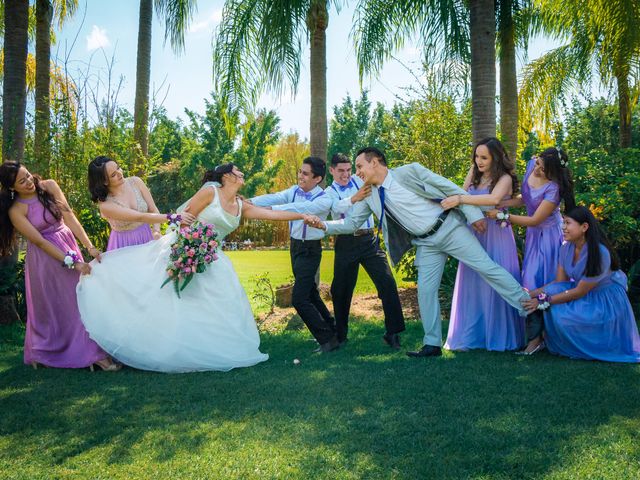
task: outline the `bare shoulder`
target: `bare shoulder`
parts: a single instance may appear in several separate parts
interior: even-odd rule
[[[15,201],[11,206],[8,211],[9,216],[10,218],[14,218],[17,216],[26,216],[28,212],[28,207],[26,204],[19,202]]]
[[[61,191],[60,190],[60,188],[56,181],[52,179],[47,179],[45,180],[41,180],[38,184],[42,189],[49,193],[53,193]]]

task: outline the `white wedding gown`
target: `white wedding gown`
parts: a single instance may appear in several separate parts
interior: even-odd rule
[[[260,339],[248,299],[228,257],[220,250],[218,260],[209,265],[205,272],[197,274],[178,298],[171,283],[159,288],[167,277],[166,270],[171,246],[177,235],[172,230],[160,239],[143,245],[122,248],[103,254],[102,263],[92,262],[92,274],[82,277],[77,287],[78,302],[83,322],[92,339],[116,359],[127,365],[140,369],[164,372],[183,372],[213,370],[227,371],[237,367],[248,367],[267,360],[269,356],[259,351]],[[240,217],[229,214],[220,205],[217,189],[212,182],[204,185],[217,191],[213,200],[198,216],[198,221],[215,225],[220,241],[239,226]],[[240,212],[243,203],[238,199]]]

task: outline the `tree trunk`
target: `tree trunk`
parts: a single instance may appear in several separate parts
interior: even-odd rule
[[[135,175],[144,175],[144,166],[148,152],[149,95],[150,85],[150,75],[153,5],[152,0],[140,0],[139,30],[138,34],[135,101],[134,106],[134,139],[139,147],[139,151],[135,152],[133,170]]]
[[[503,143],[510,158],[515,162],[518,142],[518,93],[516,63],[515,29],[512,12],[513,0],[500,0],[500,44],[501,48],[500,67],[500,123]]]
[[[627,74],[621,74],[616,76],[618,91],[619,115],[619,120],[620,124],[619,131],[619,144],[620,148],[630,148],[632,141],[631,134],[632,130],[631,125],[631,111],[629,82]]]
[[[26,84],[26,64],[28,49],[28,28],[29,6],[28,0],[4,0],[4,19],[5,23],[4,42],[4,68],[3,91],[3,143],[2,150],[3,160],[10,160],[22,161],[24,156],[25,138]]]
[[[495,105],[496,83],[495,58],[495,11],[494,0],[470,0],[470,7],[471,76],[472,100],[472,119],[473,141],[476,142],[486,137],[495,136],[496,132],[496,112]]]
[[[37,0],[36,5],[36,58],[35,103],[34,170],[44,178],[49,178],[50,151],[50,60],[51,27],[53,10],[50,0]]]
[[[328,12],[326,0],[313,0],[307,18],[307,22],[310,38],[310,88],[311,98],[310,121],[310,154],[326,161],[327,149],[327,112],[326,73],[326,29],[328,25]]]

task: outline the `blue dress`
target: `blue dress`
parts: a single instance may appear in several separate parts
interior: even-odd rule
[[[559,251],[563,241],[562,228],[562,217],[558,207],[539,225],[527,227],[526,232],[522,271],[522,285],[531,290],[551,282],[556,278]],[[533,188],[528,184],[528,180],[532,173],[535,166],[535,158],[528,163],[525,176],[522,185],[522,198],[529,216],[533,216],[542,201],[547,200],[559,206],[561,200],[557,183],[551,181],[538,188]]]
[[[505,301],[479,274],[461,262],[459,265],[454,290],[450,320],[445,348],[451,350],[485,349],[495,351],[515,350],[522,347],[524,340],[524,317],[520,317],[519,312]],[[472,231],[492,260],[507,270],[520,283],[520,271],[516,246],[511,225],[503,228],[495,221],[486,219],[487,228],[484,233]],[[489,194],[488,188],[476,189],[472,185],[468,192],[472,195]]]
[[[554,305],[545,312],[546,343],[550,352],[573,358],[618,362],[640,362],[640,337],[632,309],[625,290],[627,278],[621,270],[611,272],[610,267],[611,261],[608,249],[600,244],[602,274],[596,277],[588,277],[584,276],[588,256],[587,246],[583,247],[578,260],[573,264],[575,245],[567,241],[560,249],[560,263],[571,281],[554,283],[546,287],[546,292],[552,296],[573,288],[581,281],[596,282],[597,286],[583,297],[563,304]]]

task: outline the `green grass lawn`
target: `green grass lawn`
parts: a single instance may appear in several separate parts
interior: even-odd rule
[[[249,291],[252,287],[252,279],[256,274],[268,273],[274,287],[286,283],[293,278],[290,262],[290,255],[288,250],[251,250],[247,251],[229,251],[225,252],[231,259],[242,283]],[[330,284],[333,277],[334,250],[324,250],[320,270],[320,282]],[[361,266],[355,293],[375,293],[375,288],[371,280]],[[402,273],[393,271],[400,288],[414,283],[402,281]]]
[[[315,345],[297,317],[262,333],[262,350],[270,354],[269,361],[254,367],[231,371],[168,375],[125,369],[117,373],[48,369],[34,370],[22,364],[22,326],[0,327],[0,478],[48,479],[53,478],[95,478],[114,479],[147,478],[300,478],[391,479],[395,478],[480,479],[640,479],[640,366],[567,360],[542,353],[531,358],[493,352],[446,353],[442,358],[410,359],[403,352],[392,352],[381,342],[382,321],[354,320],[347,347],[323,356],[310,354]],[[411,319],[402,337],[405,347],[418,347],[423,333],[420,323]],[[262,270],[262,265],[241,253],[232,255],[242,279],[252,276],[245,270]]]

